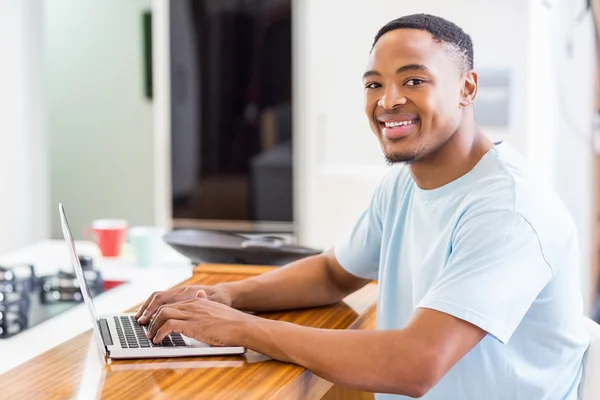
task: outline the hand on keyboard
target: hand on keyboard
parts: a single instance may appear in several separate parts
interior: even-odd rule
[[[202,291],[201,297],[206,297],[210,300],[227,305],[231,305],[231,296],[225,288],[220,286],[212,286],[190,285],[176,288],[165,291],[153,292],[143,305],[139,309],[136,313],[134,318],[142,325],[149,323],[160,306],[194,299],[198,297],[198,292]]]
[[[178,334],[174,334],[167,336],[159,343],[154,343],[148,340],[147,335],[147,327],[138,324],[132,316],[114,316],[113,318],[119,340],[122,348],[136,348],[159,347],[186,346],[183,338]]]
[[[239,345],[247,323],[258,317],[234,309],[226,305],[203,298],[197,298],[187,301],[160,306],[149,326],[147,337],[155,343],[159,343],[171,333],[179,333],[205,343],[222,346]]]

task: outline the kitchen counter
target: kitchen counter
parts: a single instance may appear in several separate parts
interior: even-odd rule
[[[105,360],[94,341],[91,329],[0,376],[1,393],[8,398],[33,398],[37,399],[56,398],[102,398],[221,399],[304,399],[372,399],[372,394],[351,391],[341,388],[315,375],[301,366],[275,361],[251,350],[241,356],[168,358],[170,359]],[[377,290],[375,283],[366,286],[335,305],[311,309],[269,313],[258,313],[261,317],[286,321],[312,327],[334,329],[370,329],[374,327]],[[272,267],[263,267],[224,265],[203,265],[195,268],[193,276],[182,284],[211,284],[242,279],[268,271]]]
[[[124,280],[128,282],[94,298],[94,302],[100,314],[121,312],[142,302],[154,291],[167,289],[191,277],[194,268],[189,259],[185,258],[165,244],[159,261],[155,267],[140,267],[136,265],[130,248],[126,245],[120,258],[112,259],[102,258],[95,244],[91,242],[77,241],[76,245],[79,253],[93,257],[95,268],[101,271],[105,280]],[[0,340],[0,374],[90,329],[90,317],[82,303],[59,315],[26,330],[10,338]],[[37,275],[53,274],[61,269],[72,272],[67,246],[63,240],[46,240],[4,255],[0,256],[0,265],[9,266],[24,263],[34,264]]]

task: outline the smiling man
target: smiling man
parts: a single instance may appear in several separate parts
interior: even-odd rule
[[[476,126],[473,107],[479,80],[473,69],[473,47],[470,37],[454,24],[439,17],[421,14],[402,17],[387,24],[377,33],[363,78],[366,116],[387,160],[395,165],[375,192],[370,205],[347,236],[331,250],[255,278],[211,287],[192,286],[153,294],[138,311],[139,323],[150,323],[149,336],[158,341],[173,331],[210,343],[242,345],[280,360],[300,364],[332,382],[376,393],[379,399],[423,396],[428,399],[576,399],[587,338],[582,325],[582,301],[579,293],[577,236],[571,218],[555,194],[537,184],[520,155],[506,143],[494,144]],[[262,319],[236,310],[267,310],[309,307],[335,303],[373,279],[379,280],[377,331],[343,331],[308,328]]]

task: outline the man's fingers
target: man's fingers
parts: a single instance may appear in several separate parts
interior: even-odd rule
[[[153,292],[147,299],[140,308],[139,308],[134,317],[136,320],[140,318],[143,313],[151,302],[153,298],[157,293],[158,292]]]
[[[171,305],[167,306],[161,306],[158,311],[154,316],[149,326],[147,336],[149,339],[155,337],[157,332],[164,324],[167,320],[172,319],[184,320],[188,318],[182,311],[175,308]]]
[[[154,337],[157,331],[162,325],[162,321],[168,319],[168,314],[172,314],[167,309],[168,306],[159,306],[157,310],[151,318],[149,323],[148,328],[147,336],[149,339]]]
[[[208,296],[205,290],[198,290],[196,294],[196,298],[208,299],[207,298]]]
[[[151,298],[149,304],[143,312],[141,316],[138,321],[139,324],[145,324],[149,322],[151,317],[153,316],[159,307],[163,305],[168,303],[172,295],[166,292],[156,292]]]
[[[181,320],[175,319],[168,319],[158,330],[153,340],[154,343],[157,344],[161,342],[165,337],[172,333],[183,333],[186,322]]]

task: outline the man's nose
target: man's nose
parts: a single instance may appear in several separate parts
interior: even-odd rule
[[[379,106],[385,109],[389,109],[390,110],[398,106],[402,105],[406,103],[406,99],[396,85],[393,85],[388,87],[384,94],[380,99],[378,103]]]

